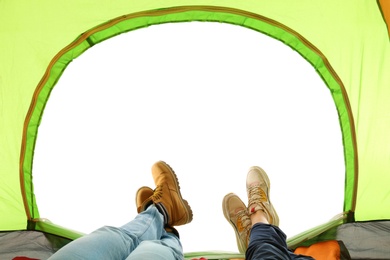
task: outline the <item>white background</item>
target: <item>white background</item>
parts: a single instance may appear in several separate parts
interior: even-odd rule
[[[342,141],[337,113],[329,91],[313,67],[296,52],[280,42],[252,30],[228,24],[191,22],[187,23],[158,25],[121,35],[94,46],[70,64],[53,90],[45,110],[39,130],[35,153],[33,171],[36,197],[41,216],[57,224],[87,233],[104,225],[119,226],[136,217],[135,192],[142,185],[154,187],[150,169],[154,161],[163,160],[172,166],[179,178],[183,197],[189,201],[194,213],[194,219],[189,225],[178,227],[185,252],[215,250],[238,251],[233,230],[222,215],[222,199],[225,194],[235,191],[246,204],[245,177],[250,166],[257,165],[265,169],[271,180],[271,198],[279,214],[281,227],[289,237],[325,222],[343,210],[344,164]]]

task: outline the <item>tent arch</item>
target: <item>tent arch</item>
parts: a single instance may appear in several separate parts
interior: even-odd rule
[[[315,68],[330,90],[338,112],[343,139],[345,161],[346,167],[346,177],[344,211],[354,211],[355,206],[357,175],[357,157],[355,132],[352,114],[347,95],[343,84],[330,64],[320,50],[313,45],[296,31],[278,22],[260,15],[237,9],[213,6],[182,6],[134,13],[116,18],[93,28],[80,35],[77,39],[60,51],[51,61],[44,75],[35,90],[30,108],[25,120],[20,161],[20,179],[26,214],[29,220],[39,218],[39,213],[33,192],[32,177],[32,164],[35,144],[40,121],[51,91],[67,66],[71,61],[79,56],[85,51],[94,45],[119,34],[152,25],[174,22],[203,21],[212,22],[220,22],[238,25],[263,33],[283,42],[295,50]]]

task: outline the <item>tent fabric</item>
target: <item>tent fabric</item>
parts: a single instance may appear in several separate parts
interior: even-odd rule
[[[342,240],[348,249],[352,259],[389,259],[390,253],[390,221],[375,221],[371,222],[365,222],[349,223],[339,226],[337,234],[337,239]]]
[[[70,240],[36,231],[12,231],[8,232],[0,232],[0,259],[14,259],[19,257],[19,259],[25,258],[40,259],[47,259],[53,254],[61,247],[70,242]]]
[[[388,185],[390,177],[390,137],[388,133],[390,128],[390,87],[390,45],[388,29],[389,7],[388,1],[347,0],[343,1],[333,0],[322,1],[316,0],[287,1],[283,0],[267,0],[263,1],[247,0],[240,1],[204,0],[200,2],[185,0],[148,1],[120,0],[113,2],[94,0],[79,1],[71,0],[62,2],[43,0],[38,2],[26,1],[0,1],[0,115],[0,230],[26,230],[28,221],[40,218],[38,206],[34,194],[32,165],[34,157],[34,148],[39,128],[39,124],[51,92],[67,65],[90,47],[116,35],[140,28],[164,23],[197,21],[229,23],[258,31],[283,42],[296,51],[314,67],[327,86],[337,108],[343,140],[345,167],[345,183],[344,206],[339,211],[349,213],[348,222],[390,219],[390,208],[382,206],[390,204]]]

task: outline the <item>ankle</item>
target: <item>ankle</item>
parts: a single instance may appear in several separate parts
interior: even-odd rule
[[[168,224],[170,220],[168,212],[164,205],[161,203],[156,203],[154,204],[157,209],[162,216],[163,216],[164,226],[168,225]]]
[[[259,223],[269,224],[268,218],[265,212],[261,210],[259,210],[250,215],[251,222],[253,227],[254,224]]]

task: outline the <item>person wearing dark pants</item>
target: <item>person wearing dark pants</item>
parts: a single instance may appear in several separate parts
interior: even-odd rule
[[[252,166],[247,175],[246,184],[248,199],[248,206],[234,193],[227,194],[223,199],[223,212],[225,217],[232,226],[235,232],[238,248],[241,253],[245,253],[246,260],[273,259],[283,259],[306,260],[313,259],[313,257],[295,254],[287,248],[286,236],[279,227],[279,217],[270,200],[269,191],[270,193],[270,182],[268,177],[264,170],[257,166]]]

